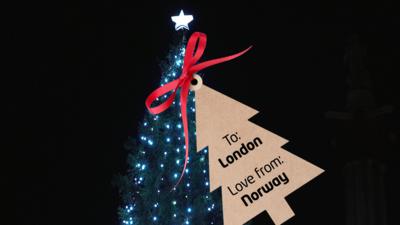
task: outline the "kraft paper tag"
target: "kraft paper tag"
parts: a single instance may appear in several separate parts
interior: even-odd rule
[[[247,120],[259,112],[204,85],[191,89],[195,90],[196,114],[196,126],[197,146],[198,152],[208,146],[209,156],[210,192],[220,187],[222,188],[223,216],[225,225],[242,225],[266,209],[275,224],[281,224],[293,217],[294,213],[284,198],[288,195],[322,173],[322,169],[281,148],[288,141],[281,137]]]

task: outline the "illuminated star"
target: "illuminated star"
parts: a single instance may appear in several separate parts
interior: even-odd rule
[[[177,16],[172,16],[171,18],[174,23],[175,21],[175,27],[176,31],[180,30],[181,29],[185,29],[189,30],[189,28],[188,24],[193,20],[193,16],[191,15],[184,15],[184,14],[183,10],[181,10],[179,15]]]

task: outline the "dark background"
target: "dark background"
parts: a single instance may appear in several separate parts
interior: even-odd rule
[[[391,1],[376,1],[372,3],[343,1],[263,1],[259,3],[249,1],[231,2],[182,1],[176,2],[167,1],[140,3],[133,1],[105,1],[66,2],[61,7],[52,3],[13,3],[3,8],[7,15],[5,35],[8,41],[3,79],[4,102],[5,154],[5,192],[6,206],[10,211],[5,218],[8,224],[28,225],[57,224],[118,224],[116,209],[119,201],[117,191],[111,187],[112,176],[126,169],[126,152],[122,146],[129,136],[136,136],[136,126],[143,118],[145,97],[157,86],[160,75],[159,62],[165,57],[176,34],[170,16],[178,14],[181,8],[195,17],[190,25],[191,31],[200,31],[208,34],[208,44],[203,60],[231,54],[252,45],[253,49],[242,58],[205,70],[204,81],[207,85],[260,111],[252,121],[290,140],[285,149],[327,170],[324,174],[298,190],[287,198],[297,215],[286,224],[345,224],[343,164],[350,155],[362,155],[363,148],[349,152],[331,149],[331,140],[337,131],[335,124],[324,117],[326,111],[345,111],[348,69],[344,61],[344,55],[351,36],[358,33],[361,44],[367,48],[367,67],[370,73],[378,105],[391,104],[395,110],[384,127],[390,130],[397,150],[399,87],[396,79],[399,73],[399,31],[398,10]],[[375,149],[379,153],[372,157],[383,161],[388,169],[387,188],[390,224],[398,223],[395,212],[399,197],[394,178],[398,176],[394,151],[390,149]],[[261,224],[272,224],[266,213],[258,218]]]

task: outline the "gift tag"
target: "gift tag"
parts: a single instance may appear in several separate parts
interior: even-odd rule
[[[208,146],[209,160],[210,192],[222,187],[223,215],[225,225],[242,225],[266,209],[275,224],[281,224],[293,217],[294,213],[284,198],[323,172],[323,170],[280,147],[289,141],[247,120],[259,112],[202,84],[195,89],[196,113],[196,124],[197,150],[201,151]]]

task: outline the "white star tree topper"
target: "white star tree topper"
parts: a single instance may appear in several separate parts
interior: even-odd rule
[[[179,15],[177,16],[172,16],[171,18],[174,23],[175,21],[175,27],[176,31],[180,30],[181,29],[185,29],[189,30],[189,28],[188,24],[192,21],[193,21],[193,16],[191,15],[185,15],[183,11],[184,10],[181,10]]]

